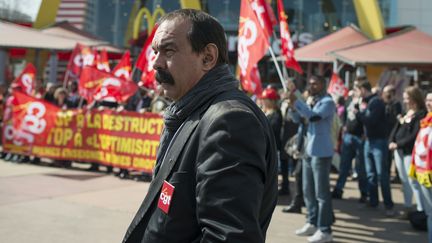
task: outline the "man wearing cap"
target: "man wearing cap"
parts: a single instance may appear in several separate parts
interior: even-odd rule
[[[264,89],[260,97],[262,104],[262,109],[269,121],[274,135],[276,140],[276,145],[278,152],[279,161],[281,169],[282,181],[281,187],[279,190],[279,195],[285,195],[289,194],[288,168],[288,166],[282,165],[281,157],[280,157],[282,149],[281,141],[282,115],[278,104],[280,97],[276,89],[270,86]],[[283,161],[287,163],[289,161]]]

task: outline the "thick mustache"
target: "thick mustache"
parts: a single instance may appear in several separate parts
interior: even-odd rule
[[[155,77],[157,82],[161,84],[164,83],[165,83],[169,84],[174,85],[175,82],[174,79],[170,73],[166,71],[162,70],[158,70],[156,71],[156,75]]]

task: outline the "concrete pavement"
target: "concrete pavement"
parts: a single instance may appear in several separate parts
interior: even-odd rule
[[[131,220],[142,201],[148,189],[149,182],[138,182],[131,180],[121,180],[116,177],[102,173],[94,173],[79,169],[67,169],[55,168],[42,165],[16,164],[0,160],[0,242],[17,243],[25,242],[46,243],[60,242],[65,243],[115,243],[120,242]],[[358,195],[355,182],[348,181],[343,200],[333,200],[337,223],[333,226],[334,234],[334,242],[414,242],[418,243],[427,242],[427,234],[411,228],[408,221],[384,217],[384,208],[374,209],[364,209],[357,201]],[[301,227],[305,222],[305,208],[302,214],[285,214],[280,211],[289,201],[289,197],[281,197],[274,213],[267,237],[267,242],[274,243],[297,242],[306,242],[306,238],[295,236],[294,230]],[[401,209],[402,195],[399,185],[393,185],[392,193],[397,209]],[[332,175],[332,184],[337,176]]]

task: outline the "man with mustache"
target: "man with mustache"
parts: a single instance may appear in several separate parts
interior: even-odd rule
[[[238,83],[229,70],[225,32],[216,19],[201,11],[186,9],[181,9],[168,14],[161,18],[152,45],[156,56],[153,68],[157,71],[156,78],[163,88],[165,95],[174,101],[166,110],[164,114],[165,127],[162,134],[152,182],[142,204],[127,231],[123,242],[167,243],[186,242],[234,242],[261,243],[265,241],[266,232],[277,201],[277,161],[275,140],[265,116],[249,97],[238,89]]]

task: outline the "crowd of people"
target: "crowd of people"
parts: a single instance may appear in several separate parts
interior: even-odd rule
[[[378,188],[380,188],[385,210],[384,215],[388,217],[397,217],[401,219],[409,219],[419,215],[428,216],[429,238],[432,242],[432,221],[430,180],[418,180],[413,172],[416,168],[412,153],[422,121],[432,109],[431,104],[419,88],[412,86],[405,88],[402,103],[397,100],[395,89],[392,85],[385,86],[380,93],[378,88],[374,90],[366,78],[356,78],[348,97],[333,97],[326,92],[326,82],[323,77],[311,76],[308,82],[308,88],[301,98],[293,93],[278,93],[277,89],[270,86],[266,88],[258,98],[258,102],[271,123],[277,142],[280,158],[280,175],[282,179],[279,188],[279,195],[290,195],[288,175],[292,173],[295,177],[295,191],[290,205],[281,210],[285,213],[301,213],[302,206],[306,206],[307,212],[306,224],[294,233],[300,236],[309,236],[308,242],[330,242],[332,238],[331,226],[335,220],[332,205],[332,199],[342,199],[346,181],[350,175],[358,181],[359,201],[366,208],[377,208],[379,204]],[[401,211],[395,210],[390,187],[391,182],[402,184],[404,204]],[[330,188],[330,175],[334,153],[339,153],[340,161],[337,169],[338,177],[335,186]],[[393,160],[396,169],[394,178],[390,177]],[[296,90],[295,85],[291,83],[290,90]],[[432,99],[432,92],[426,95]]]
[[[273,211],[277,202],[277,195],[291,194],[289,183],[289,169],[294,169],[296,189],[291,204],[281,210],[286,213],[300,213],[304,205],[307,211],[306,223],[294,234],[308,237],[309,242],[329,242],[333,241],[332,226],[335,221],[332,199],[342,199],[346,181],[350,173],[357,175],[359,187],[359,202],[370,208],[377,208],[379,204],[378,188],[381,189],[386,216],[408,218],[411,211],[424,212],[427,216],[430,242],[432,242],[432,166],[420,159],[418,164],[411,155],[420,129],[432,125],[432,93],[428,93],[424,102],[423,93],[416,87],[406,87],[403,97],[404,107],[396,101],[394,86],[384,87],[382,94],[374,91],[366,78],[357,78],[347,99],[335,99],[327,93],[326,78],[319,76],[309,77],[307,90],[301,95],[292,81],[288,83],[289,92],[281,93],[269,86],[257,97],[256,104],[241,91],[228,66],[228,54],[223,27],[212,17],[202,11],[183,9],[167,14],[159,20],[153,43],[156,57],[153,66],[156,71],[156,78],[163,88],[164,94],[175,102],[171,103],[158,92],[150,92],[143,87],[123,105],[109,100],[101,100],[88,104],[79,96],[77,83],[72,82],[66,89],[61,85],[47,84],[46,89],[34,95],[61,108],[105,109],[163,113],[165,128],[162,132],[152,181],[140,207],[124,236],[123,242],[264,242]],[[404,209],[400,213],[395,211],[390,184],[390,164],[394,160],[404,193]],[[339,177],[333,190],[330,184],[330,174],[335,153],[340,153]],[[40,159],[8,153],[2,153],[5,161],[39,163]],[[53,161],[52,166],[71,167],[71,161]],[[277,193],[277,162],[282,180]],[[121,177],[127,177],[130,171],[122,169],[117,174]],[[92,163],[89,170],[99,170],[99,163]],[[113,168],[108,166],[106,172],[113,173]],[[413,209],[413,197],[417,205]],[[8,106],[7,94],[4,103]]]
[[[431,101],[425,103],[422,91],[412,86],[407,87],[403,94],[403,105],[395,98],[395,88],[390,85],[384,87],[382,93],[376,92],[365,78],[359,78],[355,81],[347,99],[339,96],[336,100],[326,92],[326,80],[319,76],[311,76],[308,82],[308,87],[300,97],[291,93],[283,93],[270,86],[263,90],[262,94],[257,96],[256,102],[268,118],[276,140],[276,147],[279,153],[279,172],[281,179],[278,195],[290,195],[289,177],[291,173],[295,178],[295,188],[290,205],[281,210],[285,213],[301,213],[303,205],[307,210],[307,223],[294,233],[301,236],[310,236],[309,242],[327,242],[332,240],[331,226],[335,220],[332,205],[332,199],[342,199],[346,181],[350,175],[358,181],[359,201],[367,207],[375,208],[379,206],[378,187],[380,187],[386,216],[407,219],[414,212],[431,214],[430,206],[432,197],[423,191],[430,192],[427,188],[409,175],[412,164],[412,152],[421,121],[432,109],[432,93],[428,96]],[[77,83],[72,81],[67,89],[60,84],[48,83],[45,89],[34,95],[63,109],[83,108],[88,109],[112,109],[118,111],[152,112],[163,114],[170,101],[164,97],[161,89],[155,91],[142,88],[124,104],[102,100],[88,104],[79,96]],[[391,182],[402,184],[404,201],[403,210],[395,212],[390,187]],[[40,164],[40,158],[3,152],[2,157],[6,162]],[[337,181],[332,190],[330,186],[330,174],[334,152],[340,155]],[[72,166],[71,161],[53,160],[52,166],[67,168]],[[122,178],[130,178],[129,170],[121,169],[114,174]],[[4,106],[7,106],[8,95],[15,87],[11,87],[3,96]],[[90,163],[89,171],[99,171],[99,163]],[[394,178],[390,177],[393,160],[396,169]],[[106,166],[106,173],[113,173],[112,166]],[[291,85],[290,90],[296,90],[295,86]]]

